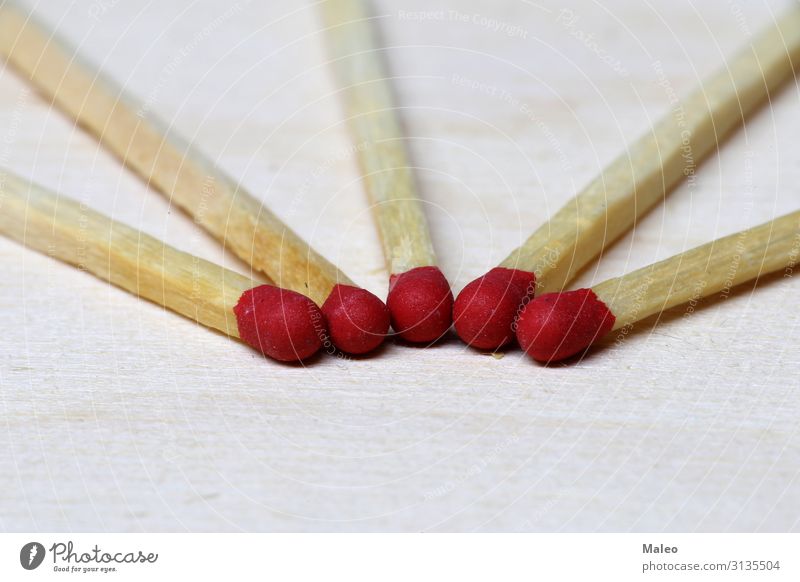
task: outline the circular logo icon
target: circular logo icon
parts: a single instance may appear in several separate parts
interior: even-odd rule
[[[43,545],[37,542],[29,542],[23,546],[20,552],[20,562],[23,568],[27,570],[33,570],[40,566],[45,557],[45,549]]]

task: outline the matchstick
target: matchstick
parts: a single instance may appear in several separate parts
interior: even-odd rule
[[[331,339],[342,351],[359,354],[372,350],[382,342],[389,328],[389,316],[385,305],[376,296],[359,287],[313,249],[270,211],[213,163],[159,122],[149,119],[145,107],[81,58],[74,50],[21,9],[4,1],[0,9],[0,53],[52,103],[98,139],[102,144],[150,185],[185,211],[200,225],[255,269],[263,273],[278,286],[304,294],[322,306]]]
[[[561,360],[584,350],[593,342],[611,331],[632,326],[635,322],[678,305],[703,298],[766,274],[795,266],[800,258],[800,210],[751,229],[725,237],[620,277],[608,280],[591,288],[543,295],[531,301],[521,312],[516,333],[520,345],[535,360],[545,362]]]
[[[0,169],[3,178],[0,193],[0,233],[30,248],[75,266],[133,294],[165,307],[203,325],[240,339],[257,350],[279,361],[300,361],[316,353],[325,341],[324,319],[317,306],[304,295],[269,285],[259,285],[246,277],[171,247],[156,239],[94,211],[68,198],[60,196]]]
[[[402,338],[414,342],[431,342],[441,337],[451,327],[453,297],[448,283],[438,267],[426,220],[411,170],[404,142],[404,137],[389,83],[389,76],[383,64],[370,17],[363,0],[325,0],[320,5],[335,77],[341,93],[344,111],[354,142],[359,145],[358,156],[366,190],[370,201],[390,276],[389,291],[387,301],[393,328]]]
[[[692,174],[697,163],[715,149],[720,141],[783,82],[792,76],[793,65],[800,60],[800,6],[795,6],[776,23],[762,32],[730,62],[707,80],[615,161],[513,252],[496,268],[466,286],[455,301],[454,320],[456,331],[464,342],[481,349],[496,349],[512,340],[514,323],[521,308],[534,294],[561,290],[585,265],[626,231],[684,177]]]

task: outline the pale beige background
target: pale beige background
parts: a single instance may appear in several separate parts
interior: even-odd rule
[[[500,360],[470,351],[453,339],[427,351],[390,343],[373,358],[345,361],[322,356],[303,369],[264,361],[247,348],[6,240],[0,244],[0,530],[381,530],[780,531],[800,529],[800,404],[798,279],[779,275],[704,303],[689,317],[683,308],[642,324],[621,346],[610,341],[579,363],[543,369],[511,349]],[[495,264],[669,107],[670,94],[684,92],[786,6],[786,1],[703,0],[594,2],[396,0],[377,4],[412,151],[442,266],[456,290]],[[113,76],[237,177],[352,277],[383,297],[388,281],[328,72],[312,3],[85,0],[36,2],[34,9]],[[575,282],[584,286],[800,207],[799,87],[786,87],[685,184]],[[237,262],[39,98],[14,73],[0,73],[0,163],[186,250],[246,272]]]

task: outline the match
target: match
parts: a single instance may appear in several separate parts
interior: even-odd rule
[[[439,268],[422,206],[410,167],[401,125],[388,81],[389,75],[382,61],[375,31],[363,0],[326,0],[320,4],[335,77],[342,96],[343,107],[354,142],[366,146],[358,148],[358,156],[366,190],[372,207],[390,277],[387,302],[394,330],[406,341],[421,343],[433,342],[443,336],[451,327],[453,298],[449,284]]]
[[[91,273],[99,278],[140,297],[167,308],[203,325],[241,340],[271,358],[284,362],[303,361],[318,351],[324,342],[323,315],[312,301],[299,293],[269,285],[260,285],[244,276],[171,247],[152,237],[1,169],[4,180],[0,200],[0,233],[30,248]]]
[[[731,61],[704,82],[570,201],[495,268],[466,286],[455,300],[453,317],[456,331],[464,342],[479,349],[492,350],[502,347],[513,339],[515,322],[521,309],[535,294],[559,291],[589,262],[631,227],[683,178],[692,174],[698,162],[716,149],[721,140],[778,87],[793,75],[793,65],[800,60],[800,6],[795,6],[773,25],[762,32]]]
[[[611,279],[588,289],[546,294],[531,301],[521,313],[516,332],[518,341],[525,352],[535,360],[546,363],[565,359],[581,352],[598,339],[612,331],[631,326],[638,321],[681,304],[700,299],[767,274],[796,266],[800,252],[800,210],[751,229],[727,236],[618,278]]]
[[[91,66],[53,32],[47,29],[24,10],[5,1],[0,8],[0,54],[58,108],[94,136],[110,151],[151,186],[187,213],[200,225],[239,257],[280,287],[303,294],[322,306],[331,340],[342,351],[354,354],[368,353],[382,343],[389,329],[389,316],[386,306],[373,294],[359,287],[312,248],[269,210],[211,161],[161,123],[139,113],[145,110],[144,106]]]

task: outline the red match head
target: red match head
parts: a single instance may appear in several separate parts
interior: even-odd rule
[[[441,271],[435,266],[415,268],[400,274],[391,276],[387,304],[391,317],[393,329],[404,339],[411,342],[432,342],[443,336],[449,330],[452,320],[453,296],[449,285]]]
[[[334,287],[322,308],[333,344],[341,350],[353,354],[364,354],[374,349],[382,343],[389,329],[390,321],[388,309],[380,299],[366,290],[348,285],[339,284]]]
[[[325,336],[325,324],[323,316],[318,307],[308,298],[298,293],[269,285],[262,285],[248,290],[243,293],[234,309],[237,320],[240,337],[244,342],[268,356],[280,361],[299,361],[309,357],[319,350]]]
[[[517,338],[524,351],[535,360],[543,362],[557,361],[579,353],[612,329],[616,318],[605,304],[599,299],[591,289],[580,289],[575,291],[546,294],[535,299],[528,304],[519,318],[517,329]]]
[[[468,284],[459,294],[455,302],[453,316],[456,332],[463,341],[469,345],[481,349],[494,350],[510,342],[514,336],[513,327],[523,307],[533,296],[535,289],[535,275],[530,272],[498,267]]]

